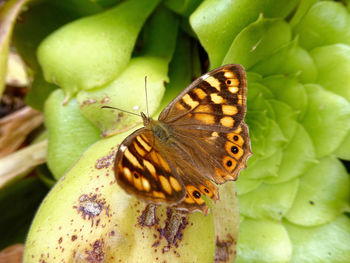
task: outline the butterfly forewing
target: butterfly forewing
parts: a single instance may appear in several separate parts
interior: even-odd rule
[[[173,126],[184,126],[188,129],[192,128],[197,129],[207,129],[217,131],[230,131],[237,128],[244,118],[246,110],[246,83],[245,72],[242,66],[233,64],[221,67],[210,72],[197,79],[169,104],[162,112],[159,117],[159,120],[170,124]]]
[[[143,128],[136,131],[124,140],[119,147],[115,162],[115,173],[118,184],[127,192],[147,201],[158,201],[173,204],[177,203],[184,199],[185,195],[185,188],[174,167],[167,159],[166,153],[159,146],[159,142],[149,129]]]

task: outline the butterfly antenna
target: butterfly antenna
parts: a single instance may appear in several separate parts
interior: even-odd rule
[[[136,116],[143,117],[139,114],[137,114],[133,112],[128,111],[114,107],[108,106],[101,106],[101,108],[106,108],[111,109],[118,110],[122,112],[128,113]]]
[[[147,116],[149,119],[150,115],[149,114],[148,101],[147,86],[147,76],[145,76],[145,90],[146,102]]]

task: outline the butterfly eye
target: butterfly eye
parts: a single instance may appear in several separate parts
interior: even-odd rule
[[[236,134],[234,137],[233,135],[233,140],[236,141],[240,140],[239,139],[239,138]]]
[[[226,79],[226,84],[229,85],[233,82],[232,81],[228,79],[227,81]]]

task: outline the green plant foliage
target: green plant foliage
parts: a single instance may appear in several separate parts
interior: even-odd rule
[[[23,14],[23,23],[15,25],[13,43],[33,72],[33,85],[25,100],[32,106],[44,111],[48,137],[47,170],[38,167],[41,179],[52,185],[49,172],[58,180],[40,207],[34,219],[27,239],[23,262],[50,261],[54,256],[57,261],[74,262],[163,262],[296,262],[300,263],[337,262],[350,262],[349,244],[350,220],[345,213],[350,211],[349,172],[345,169],[350,159],[350,1],[284,0],[180,0],[126,0],[88,0],[51,1],[45,0],[31,4]],[[237,183],[229,182],[219,186],[221,199],[214,204],[208,199],[209,215],[177,213],[161,204],[156,210],[123,191],[115,181],[113,164],[118,145],[133,131],[141,125],[142,119],[117,110],[101,109],[101,106],[112,106],[138,114],[146,111],[144,82],[147,75],[148,106],[151,116],[157,116],[168,103],[197,77],[211,69],[228,63],[241,64],[246,68],[248,81],[246,122],[249,127],[253,156],[248,160],[246,169],[240,173]],[[0,62],[3,66],[9,42],[5,42],[0,48]]]

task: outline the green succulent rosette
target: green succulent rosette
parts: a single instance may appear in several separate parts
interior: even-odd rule
[[[253,157],[248,160],[248,168],[240,174],[240,178],[237,183],[241,220],[237,250],[237,262],[346,262],[350,260],[350,249],[343,244],[349,243],[349,218],[343,214],[349,211],[349,176],[344,164],[338,159],[349,160],[349,140],[350,108],[348,92],[349,44],[349,23],[350,15],[343,3],[328,1],[301,1],[294,6],[295,10],[285,14],[281,11],[279,15],[274,16],[264,10],[278,10],[277,1],[259,1],[262,6],[257,12],[244,1],[217,1],[216,5],[222,18],[210,17],[215,28],[232,29],[221,33],[212,27],[210,32],[218,34],[216,38],[206,33],[207,27],[203,18],[214,9],[214,1],[206,1],[190,17],[193,28],[213,62],[212,66],[230,63],[241,63],[248,72],[247,122],[250,129]],[[233,9],[239,3],[250,11],[250,17],[256,20],[244,25],[237,30],[231,30],[239,24],[232,19],[223,24],[222,17],[239,11]]]
[[[33,70],[33,85],[26,99],[28,104],[44,111],[48,137],[47,166],[57,182],[43,201],[33,221],[26,242],[23,262],[296,262],[350,262],[350,224],[349,213],[350,181],[346,166],[350,160],[350,9],[350,2],[305,0],[298,1],[198,0],[189,1],[157,0],[107,0],[81,1],[44,1],[32,3],[23,14],[25,21],[14,28],[13,41],[19,52]],[[114,180],[113,159],[119,143],[141,124],[141,119],[115,110],[101,109],[101,106],[112,106],[137,113],[146,111],[143,77],[147,76],[149,114],[156,117],[165,106],[196,77],[202,73],[207,54],[210,70],[228,63],[242,64],[247,72],[248,85],[246,123],[248,124],[253,154],[236,183],[230,182],[220,186],[220,200],[214,204],[208,201],[211,211],[208,215],[180,213],[164,205],[156,206],[144,203],[125,193]]]

